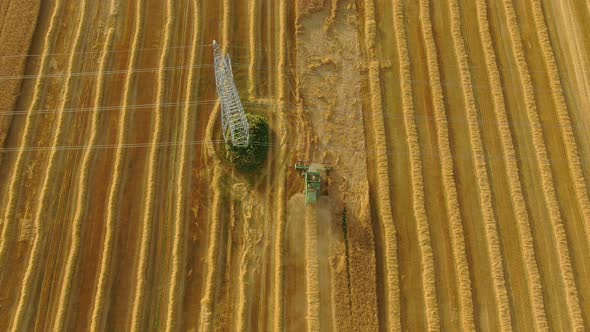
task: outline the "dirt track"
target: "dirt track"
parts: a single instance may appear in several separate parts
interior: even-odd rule
[[[590,87],[590,39],[587,35],[590,7],[585,1],[515,0],[297,0],[174,0],[50,1],[0,1],[0,231],[0,330],[183,330],[194,331],[335,330],[582,330],[590,328],[590,117],[587,112]],[[231,56],[235,80],[246,110],[266,117],[273,132],[268,160],[257,174],[241,174],[224,160],[211,43],[216,39]],[[291,167],[297,159],[331,163],[326,194],[316,206],[304,206],[302,178]]]

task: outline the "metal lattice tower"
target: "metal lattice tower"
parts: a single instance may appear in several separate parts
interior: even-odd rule
[[[234,80],[229,55],[223,55],[219,45],[214,39],[213,43],[214,57],[215,75],[217,92],[221,101],[221,107],[222,127],[224,138],[226,144],[231,138],[231,143],[235,146],[245,146],[249,144],[249,126]]]

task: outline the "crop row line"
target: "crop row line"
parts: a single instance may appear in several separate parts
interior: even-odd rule
[[[555,104],[562,135],[564,140],[570,173],[574,186],[575,192],[582,214],[584,220],[590,220],[590,201],[581,166],[580,157],[573,130],[559,75],[559,71],[545,21],[545,16],[540,0],[531,0],[534,13],[533,17],[534,19],[538,38],[543,52],[543,57],[549,78],[552,97]],[[590,245],[590,222],[584,222],[586,241]]]
[[[373,135],[376,151],[377,181],[377,190],[378,194],[377,207],[384,232],[384,247],[386,288],[387,322],[388,328],[392,330],[401,330],[401,310],[400,299],[398,251],[395,225],[391,208],[391,200],[389,170],[389,162],[384,121],[379,68],[379,63],[376,59],[375,43],[376,35],[375,6],[373,0],[366,0],[364,4],[365,27],[364,25],[365,43],[369,64],[369,84]]]
[[[583,329],[583,323],[576,285],[574,280],[567,238],[557,201],[553,178],[548,160],[547,149],[537,111],[534,90],[525,57],[514,7],[511,0],[502,0],[509,30],[511,43],[519,71],[519,77],[523,87],[526,110],[531,126],[533,143],[538,164],[540,168],[540,173],[544,196],[553,230],[556,248],[559,259],[561,278],[565,288],[568,314],[574,330]]]
[[[513,138],[510,128],[506,110],[505,99],[490,31],[490,24],[488,18],[487,4],[485,0],[477,0],[476,5],[478,19],[479,33],[481,39],[489,80],[492,87],[492,99],[497,125],[500,135],[500,141],[504,155],[504,163],[508,180],[509,190],[519,232],[520,245],[523,252],[523,260],[527,273],[529,291],[535,322],[535,326],[544,331],[548,329],[543,302],[543,292],[534,246],[529,217],[524,198],[522,187],[519,176],[519,172]]]
[[[436,127],[438,147],[442,173],[442,179],[451,229],[451,240],[456,272],[458,276],[460,306],[462,327],[466,331],[475,329],[471,283],[469,272],[469,265],[466,254],[464,232],[457,194],[452,153],[449,140],[447,114],[444,103],[444,96],[442,90],[438,56],[433,34],[430,13],[430,0],[421,0],[420,5],[420,13],[422,25],[422,31],[428,62],[428,72],[433,99],[434,113],[434,122]],[[480,201],[484,223],[495,225],[495,220],[491,204],[491,197],[479,131],[475,113],[473,99],[469,100],[464,96],[469,125],[471,146],[474,153],[473,158],[479,187]],[[451,24],[456,24],[457,16],[452,18]],[[470,83],[463,79],[463,83]]]
[[[76,206],[70,230],[70,241],[61,291],[59,297],[56,316],[54,324],[54,330],[59,331],[63,330],[66,321],[72,284],[76,272],[80,248],[82,221],[86,206],[88,194],[87,190],[89,170],[91,165],[92,147],[97,141],[99,121],[101,113],[94,110],[92,114],[90,135],[86,149],[84,150],[80,173],[79,172],[76,199]],[[110,6],[109,21],[110,27],[107,32],[99,63],[99,72],[104,72],[109,58],[107,51],[112,47],[115,29],[116,17],[118,13],[119,5],[118,0],[112,0]],[[104,76],[100,74],[95,86],[93,106],[99,108],[103,100]]]
[[[178,311],[180,307],[179,302],[182,297],[182,291],[184,283],[182,277],[181,270],[183,266],[185,252],[185,209],[186,179],[190,154],[187,144],[183,144],[181,148],[178,168],[175,214],[172,255],[172,261],[171,284],[169,288],[167,307],[167,315],[164,329],[168,332],[173,331],[178,329]],[[185,106],[183,110],[181,141],[188,142],[190,134],[192,130],[193,118],[193,114],[189,103],[192,98],[195,78],[195,70],[190,70],[186,86],[185,95]],[[200,3],[196,0],[192,0],[193,13],[193,23],[192,46],[189,63],[192,64],[196,61],[197,51],[197,44],[199,40],[201,19],[200,18]]]
[[[406,32],[404,22],[404,9],[401,0],[395,0],[393,17],[397,43],[398,52],[400,59],[400,78],[402,82],[402,104],[407,135],[408,148],[410,152],[410,163],[412,188],[412,196],[414,215],[416,219],[419,243],[419,247],[421,251],[423,287],[426,309],[426,317],[429,330],[436,330],[440,328],[435,282],[433,257],[428,228],[428,222],[424,202],[424,185],[423,180],[421,154],[414,115],[415,111],[413,101],[411,83],[411,72],[409,62],[409,55]]]
[[[14,238],[13,234],[15,221],[16,198],[18,189],[18,184],[25,160],[25,155],[22,148],[27,146],[30,139],[33,123],[33,117],[30,111],[37,108],[41,101],[43,93],[43,80],[41,75],[36,79],[31,100],[25,122],[14,167],[11,170],[8,186],[6,205],[3,216],[4,224],[1,237],[0,246],[0,266],[3,263],[7,253],[10,239]],[[41,62],[39,66],[39,73],[43,73],[47,70],[48,64],[48,53],[52,46],[56,28],[59,23],[56,23],[63,4],[63,0],[56,0],[53,9],[49,23],[48,29],[44,39]]]
[[[317,236],[318,230],[316,211],[313,206],[305,206],[305,252],[306,288],[307,310],[306,318],[307,326],[307,332],[320,331],[320,299],[318,253],[318,240]]]
[[[174,10],[174,0],[166,0],[166,21],[163,33],[164,35],[163,46],[159,61],[159,68],[157,76],[156,108],[155,112],[153,129],[151,140],[154,144],[150,146],[148,165],[148,172],[143,215],[141,225],[141,236],[138,267],[136,273],[134,296],[132,309],[131,326],[131,331],[138,331],[142,330],[145,297],[147,280],[146,276],[148,267],[149,253],[153,225],[153,204],[155,192],[155,183],[158,149],[157,143],[160,141],[162,133],[162,109],[161,104],[165,94],[166,78],[166,74],[164,70],[169,53],[169,47],[174,19],[173,8]]]
[[[90,331],[95,332],[101,330],[101,324],[104,320],[105,303],[110,293],[110,290],[113,248],[117,231],[116,222],[117,211],[119,207],[120,191],[121,191],[120,184],[123,178],[124,150],[124,143],[127,139],[127,124],[129,116],[128,107],[131,101],[131,95],[134,79],[133,69],[136,65],[138,56],[137,48],[139,44],[142,33],[143,21],[143,0],[138,0],[136,4],[134,32],[128,68],[128,73],[126,77],[123,93],[123,103],[117,130],[117,143],[116,147],[112,178],[108,193],[106,212],[105,229],[105,234],[102,247],[96,292],[92,306],[92,314],[90,322]]]
[[[19,331],[26,328],[28,315],[27,311],[31,303],[31,294],[35,292],[32,289],[36,287],[36,277],[42,250],[45,246],[45,232],[47,213],[46,206],[49,195],[49,187],[56,183],[54,171],[56,170],[56,160],[57,151],[56,147],[62,139],[64,120],[64,113],[58,111],[57,124],[51,146],[47,167],[43,178],[43,182],[39,196],[34,219],[35,235],[24,278],[23,279],[23,284],[16,311],[13,326],[13,331]],[[77,50],[80,46],[81,37],[83,29],[87,16],[87,1],[84,0],[79,4],[82,9],[77,25],[72,49]],[[64,85],[64,89],[60,101],[60,109],[64,109],[71,99],[72,81],[71,76],[67,76]],[[72,72],[78,58],[72,55],[68,60],[68,73]]]
[[[279,23],[278,44],[279,51],[278,68],[278,114],[276,117],[276,129],[279,139],[278,155],[276,157],[274,164],[274,183],[273,187],[276,188],[276,203],[274,253],[275,258],[273,275],[274,285],[273,295],[274,293],[273,328],[276,331],[282,331],[284,326],[283,314],[284,314],[283,298],[284,270],[284,238],[286,219],[286,171],[284,164],[287,159],[286,152],[288,136],[288,130],[286,124],[286,119],[287,87],[288,82],[285,74],[287,66],[287,0],[278,0],[278,19]]]

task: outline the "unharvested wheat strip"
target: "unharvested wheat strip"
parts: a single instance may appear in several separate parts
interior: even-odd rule
[[[178,309],[180,309],[179,298],[182,298],[182,291],[183,283],[181,271],[184,261],[185,225],[185,201],[184,197],[186,193],[185,185],[186,181],[187,165],[190,153],[188,144],[182,144],[180,154],[178,169],[175,215],[172,258],[173,262],[171,277],[171,283],[169,293],[167,315],[164,329],[168,332],[177,330]],[[185,98],[186,103],[183,112],[181,142],[188,142],[193,120],[190,101],[193,96],[193,90],[195,78],[195,70],[190,70],[186,85]],[[200,33],[200,3],[196,0],[192,0],[193,12],[193,31],[192,46],[189,63],[192,64],[196,61],[197,51],[197,45]]]
[[[543,57],[549,78],[552,95],[558,116],[559,123],[563,137],[570,174],[574,185],[576,195],[584,220],[586,238],[586,242],[590,245],[590,202],[587,189],[584,178],[578,149],[574,135],[564,95],[557,65],[545,22],[545,16],[540,0],[531,0],[533,5],[535,23],[538,39],[543,51]]]
[[[157,88],[156,105],[153,130],[151,141],[153,145],[150,146],[148,166],[147,188],[145,196],[145,204],[142,221],[142,232],[140,246],[138,267],[136,275],[136,281],[132,311],[131,324],[131,331],[142,331],[143,313],[145,295],[147,267],[152,228],[153,206],[158,149],[156,144],[160,141],[162,132],[162,102],[164,98],[166,79],[166,73],[164,69],[168,58],[171,35],[174,18],[174,0],[166,0],[166,19],[163,44],[159,62],[159,70],[157,74]]]
[[[286,190],[285,186],[286,178],[285,169],[283,166],[286,159],[285,153],[288,134],[286,124],[287,79],[285,75],[287,64],[287,4],[286,0],[279,0],[279,50],[278,73],[278,91],[279,101],[278,105],[277,130],[280,139],[279,144],[278,155],[275,164],[275,182],[273,186],[276,188],[276,197],[277,206],[275,218],[276,222],[275,227],[274,258],[275,256],[273,279],[274,284],[273,319],[273,329],[276,331],[282,331],[284,327],[283,312],[283,267],[284,235],[286,219],[285,207],[286,199]]]
[[[88,177],[92,153],[92,146],[96,144],[100,114],[98,111],[94,111],[91,120],[90,135],[87,146],[84,151],[77,188],[76,205],[74,216],[71,227],[70,244],[65,269],[65,275],[62,281],[62,288],[59,297],[57,312],[54,323],[54,331],[63,331],[66,318],[66,313],[69,307],[68,303],[71,291],[72,283],[76,270],[80,247],[81,228],[83,216],[86,209]],[[108,56],[107,50],[111,47],[114,35],[114,29],[112,26],[107,32],[106,40],[103,45],[103,52],[100,59],[99,66],[99,71],[103,72],[107,64]],[[97,108],[101,105],[102,101],[104,81],[104,75],[100,75],[95,86],[94,107]],[[116,15],[113,11],[114,7],[111,7],[111,15]]]
[[[414,107],[412,93],[410,65],[404,21],[403,5],[401,0],[394,0],[393,16],[398,52],[400,59],[400,71],[402,91],[402,101],[404,117],[404,121],[408,136],[407,141],[410,154],[410,162],[412,189],[412,195],[414,214],[418,223],[427,226],[427,218],[424,203],[424,193],[422,167],[418,137],[414,116]],[[427,250],[430,246],[428,234],[423,233],[424,227],[418,227],[419,231],[420,247],[422,251],[423,277],[423,287],[424,287],[428,324],[428,329],[435,329],[439,328],[436,296],[434,284],[434,267],[432,263],[432,252]]]
[[[7,253],[9,240],[15,238],[12,233],[16,219],[14,215],[16,206],[16,197],[19,191],[17,187],[21,173],[25,168],[23,164],[25,161],[25,152],[30,140],[34,110],[38,108],[43,94],[43,75],[47,69],[51,45],[53,41],[56,28],[59,22],[55,22],[61,10],[63,0],[56,0],[53,9],[44,42],[39,67],[39,74],[36,78],[31,102],[28,108],[21,140],[19,146],[14,166],[11,171],[8,186],[6,205],[2,219],[3,225],[0,243],[0,264],[1,266]]]
[[[567,308],[570,321],[574,330],[583,330],[584,328],[578,293],[574,280],[566,234],[558,205],[546,147],[541,126],[537,112],[533,86],[525,57],[515,12],[513,7],[512,0],[503,0],[504,8],[508,23],[512,48],[514,52],[520,79],[523,86],[526,109],[530,124],[536,157],[539,165],[544,197],[553,229],[562,281],[565,288]]]
[[[14,320],[12,327],[12,331],[20,331],[26,329],[27,311],[28,306],[31,300],[32,290],[35,286],[35,277],[41,256],[45,241],[45,224],[47,216],[46,206],[49,195],[49,188],[54,180],[54,171],[56,168],[56,161],[57,147],[61,139],[63,129],[64,115],[63,108],[64,110],[70,100],[70,92],[72,88],[71,77],[69,74],[65,79],[63,93],[61,97],[58,115],[56,120],[57,124],[51,146],[46,171],[44,175],[43,182],[39,196],[34,219],[35,231],[35,235],[23,282],[22,290],[19,298]],[[82,0],[80,4],[81,9],[80,18],[78,22],[72,48],[73,53],[78,50],[80,43],[83,27],[85,23],[87,10],[86,11],[87,0]],[[77,57],[72,54],[68,60],[68,65],[67,72],[72,73]]]
[[[93,300],[92,308],[92,314],[90,324],[90,331],[96,332],[102,329],[101,326],[105,309],[105,302],[108,297],[110,288],[110,273],[114,240],[116,229],[116,212],[118,208],[118,202],[123,170],[124,151],[125,151],[123,144],[127,139],[127,131],[128,109],[131,101],[131,97],[134,75],[133,70],[137,63],[137,50],[142,32],[143,18],[143,0],[138,0],[136,4],[135,22],[134,32],[128,67],[128,71],[123,92],[123,102],[117,132],[117,145],[115,153],[112,182],[109,189],[105,226],[105,236],[102,248],[101,258],[96,289],[96,294]]]
[[[479,31],[491,88],[494,110],[500,136],[500,140],[504,154],[503,160],[506,168],[506,172],[509,182],[509,188],[511,195],[511,201],[515,212],[517,225],[519,232],[519,240],[523,253],[523,259],[527,274],[529,291],[536,328],[541,331],[546,331],[548,327],[547,319],[543,299],[543,291],[535,253],[532,234],[519,176],[516,154],[505,107],[502,87],[489,27],[487,8],[485,0],[478,0],[476,3],[479,26]]]
[[[430,88],[432,92],[438,145],[442,174],[442,179],[451,228],[451,237],[455,267],[459,285],[459,293],[462,328],[467,331],[475,329],[471,283],[469,273],[469,265],[467,261],[463,228],[456,188],[452,153],[450,147],[446,112],[438,62],[438,56],[433,34],[430,13],[430,0],[420,0],[420,13],[422,25],[422,32],[426,50]],[[482,213],[484,221],[493,230],[488,239],[497,241],[498,237],[491,202],[491,196],[479,130],[474,109],[471,109],[469,121],[474,159],[480,194],[479,200],[482,205]],[[501,267],[501,256],[497,256],[491,260],[494,261],[500,258],[500,263],[492,264]],[[502,284],[504,286],[503,270],[499,270]],[[498,248],[497,243],[493,243],[494,248]]]
[[[307,313],[306,317],[307,325],[307,331],[320,331],[320,298],[319,281],[318,250],[317,235],[318,237],[318,227],[316,211],[313,206],[310,205],[305,208],[305,238],[306,284]]]
[[[257,52],[256,44],[257,40],[258,14],[258,8],[259,0],[250,0],[249,3],[249,56],[248,79],[248,92],[250,100],[256,100],[256,74]]]
[[[498,227],[494,216],[492,198],[483,145],[471,82],[471,76],[461,29],[461,19],[457,0],[450,1],[451,30],[455,52],[459,66],[459,72],[461,76],[461,82],[469,132],[469,137],[472,153],[472,161],[475,168],[479,197],[486,234],[489,260],[492,268],[492,277],[494,288],[494,293],[498,308],[499,321],[502,328],[507,330],[512,328],[512,320],[510,316],[510,305],[508,301],[508,293],[506,289],[505,273],[502,260],[502,253],[500,248]],[[443,108],[442,98],[438,96],[441,90],[440,83],[440,77],[437,70],[435,81],[437,86],[434,97]],[[434,47],[434,42],[431,35],[428,43],[427,48]],[[437,59],[433,59],[432,64],[438,68]],[[472,331],[473,327],[465,329]],[[473,320],[469,323],[473,324]]]

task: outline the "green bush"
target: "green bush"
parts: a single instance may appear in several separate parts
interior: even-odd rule
[[[245,171],[252,171],[257,169],[266,160],[269,140],[269,127],[266,121],[262,116],[250,114],[245,114],[249,123],[250,129],[249,145],[244,147],[234,146],[230,142],[226,144],[227,158],[237,169]]]

